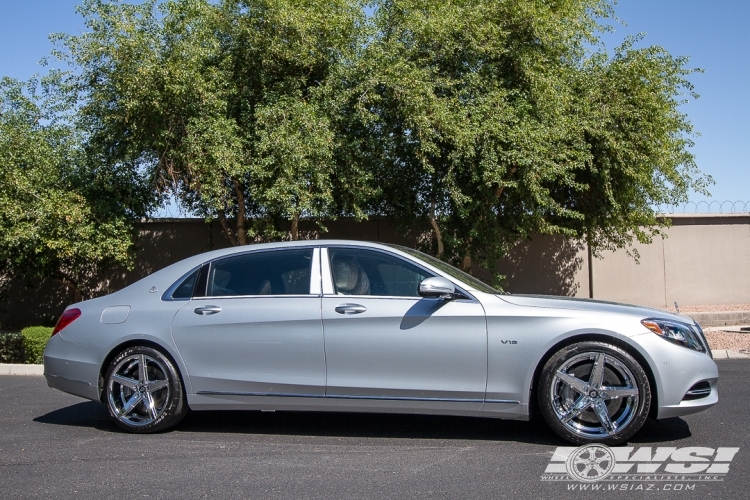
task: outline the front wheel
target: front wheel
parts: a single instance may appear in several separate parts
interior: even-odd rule
[[[642,426],[647,418],[651,402],[651,390],[647,375],[639,363],[623,349],[604,342],[580,342],[563,348],[549,359],[543,368],[537,389],[540,410],[548,424],[558,435],[575,444],[601,443],[611,445],[622,443],[634,435]]]
[[[152,348],[143,346],[134,346],[121,351],[110,363],[105,376],[105,401],[111,417],[117,425],[131,432],[142,433],[158,432],[175,426],[187,413],[181,380],[173,364],[164,354]]]

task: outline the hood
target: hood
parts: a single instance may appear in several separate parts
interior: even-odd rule
[[[673,313],[663,310],[634,305],[588,299],[558,296],[536,295],[498,295],[499,298],[508,303],[521,306],[578,310],[583,311],[590,311],[616,313],[638,316],[644,318],[650,317],[668,319],[689,324],[695,324],[694,320],[687,316]]]

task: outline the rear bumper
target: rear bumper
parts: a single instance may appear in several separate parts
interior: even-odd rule
[[[91,400],[99,401],[99,375],[101,363],[106,354],[104,350],[91,346],[68,342],[59,334],[50,338],[44,353],[44,375],[49,387]]]

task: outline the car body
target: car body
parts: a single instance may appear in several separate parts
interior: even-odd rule
[[[671,418],[708,409],[718,401],[718,371],[700,327],[690,318],[658,310],[583,299],[503,294],[437,259],[403,247],[355,241],[319,240],[249,245],[199,254],[167,267],[115,293],[68,306],[44,352],[45,374],[48,386],[106,404],[115,422],[133,432],[158,431],[175,425],[189,410],[280,410],[411,413],[476,416],[528,420],[536,407],[559,435],[575,443],[601,442],[615,445],[632,436],[648,417]]]

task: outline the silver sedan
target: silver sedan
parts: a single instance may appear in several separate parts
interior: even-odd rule
[[[113,294],[72,305],[62,315],[43,355],[48,386],[106,404],[114,423],[131,432],[161,431],[177,424],[189,410],[279,410],[410,413],[477,416],[526,421],[538,411],[554,431],[571,443],[622,443],[634,435],[649,417],[668,418],[705,410],[718,402],[718,371],[700,326],[689,318],[662,311],[612,303],[557,297],[506,295],[435,258],[404,247],[371,243],[331,240],[264,244],[207,252],[169,266]]]

